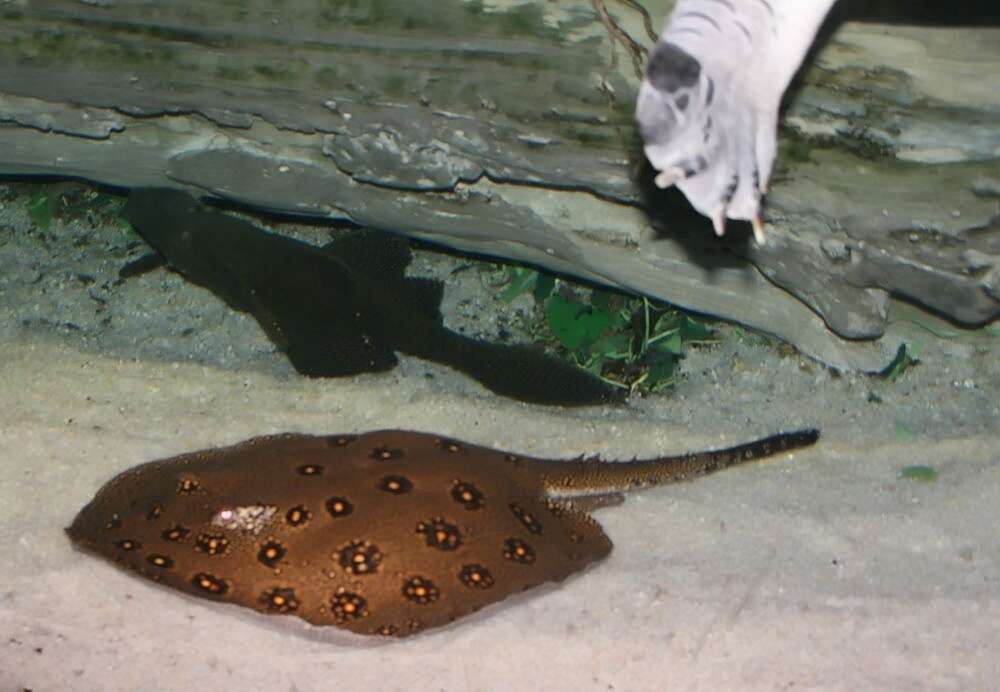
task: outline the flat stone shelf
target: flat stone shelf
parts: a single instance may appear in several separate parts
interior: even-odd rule
[[[607,17],[593,1],[441,0],[429,3],[388,0],[354,3],[314,0],[145,3],[138,0],[54,0],[29,4],[0,0],[0,174],[74,177],[121,187],[171,186],[269,211],[356,222],[475,252],[526,262],[660,299],[772,333],[837,369],[878,370],[891,360],[901,339],[892,332],[893,304],[898,298],[972,329],[1000,316],[1000,27],[930,27],[852,22],[841,12],[834,17],[790,92],[780,135],[780,154],[765,214],[769,241],[757,248],[739,223],[722,242],[676,192],[656,192],[631,117],[642,57],[672,2],[606,3]]]

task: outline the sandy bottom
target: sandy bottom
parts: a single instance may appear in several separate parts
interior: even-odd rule
[[[1000,677],[1000,410],[1000,362],[995,331],[936,338],[914,325],[911,339],[922,342],[921,364],[892,383],[857,375],[839,376],[770,344],[735,340],[690,355],[676,391],[616,409],[559,410],[504,401],[442,368],[406,358],[392,374],[313,382],[293,375],[245,318],[211,318],[211,298],[164,277],[134,280],[140,300],[162,296],[158,319],[137,308],[106,325],[78,316],[76,328],[64,328],[51,292],[29,300],[26,286],[45,287],[53,274],[28,260],[38,239],[9,232],[0,247],[4,270],[0,372],[0,593],[0,690],[350,690],[991,689]],[[109,477],[142,461],[280,431],[334,433],[402,426],[537,456],[560,458],[597,453],[606,458],[628,458],[717,446],[802,426],[819,426],[824,436],[815,448],[682,484],[633,493],[624,505],[595,513],[616,546],[608,559],[556,589],[503,606],[450,628],[398,642],[363,648],[316,641],[262,618],[249,619],[173,594],[72,549],[62,530]],[[65,276],[60,302],[85,306],[122,258],[95,263],[84,283]],[[189,322],[208,335],[188,345],[157,343],[156,326],[182,333]],[[939,475],[928,483],[900,476],[911,465],[931,465]],[[124,288],[107,288],[102,309],[113,313]],[[252,345],[244,368],[237,348]]]

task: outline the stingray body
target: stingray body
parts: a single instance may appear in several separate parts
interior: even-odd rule
[[[403,352],[456,368],[499,394],[537,404],[582,405],[620,401],[624,394],[586,371],[549,356],[536,347],[492,343],[467,337],[444,328],[439,310],[444,285],[437,281],[403,276],[412,257],[406,240],[394,235],[371,231],[353,231],[321,248],[262,230],[242,219],[205,209],[187,193],[164,189],[142,189],[131,192],[124,214],[149,244],[162,254],[168,264],[193,283],[209,289],[235,309],[252,314],[276,346],[283,351],[300,374],[316,377],[334,377],[389,370],[398,363],[396,352]]]
[[[297,617],[313,625],[343,628],[359,634],[401,637],[452,622],[500,600],[548,582],[558,582],[608,555],[613,544],[586,511],[634,488],[683,480],[773,453],[811,444],[819,437],[814,429],[783,434],[725,450],[629,462],[605,462],[595,459],[561,461],[530,458],[419,432],[388,430],[355,435],[316,436],[289,434],[257,438],[229,447],[201,451],[139,465],[113,478],[78,515],[66,532],[78,546],[162,584],[204,598],[243,606],[268,614]]]

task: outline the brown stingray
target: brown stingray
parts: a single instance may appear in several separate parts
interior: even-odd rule
[[[288,434],[257,438],[229,447],[200,451],[140,465],[113,478],[78,515],[67,532],[74,543],[158,582],[204,598],[236,604],[271,614],[293,615],[315,625],[344,628],[357,633],[402,636],[446,624],[507,597],[550,581],[558,582],[609,554],[612,544],[599,525],[583,511],[630,489],[687,479],[742,462],[816,442],[817,430],[782,434],[725,450],[618,463],[589,459],[562,461],[529,458],[418,432],[391,430],[354,435],[315,436]]]

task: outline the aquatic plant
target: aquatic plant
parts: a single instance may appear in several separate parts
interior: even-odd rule
[[[499,298],[506,303],[530,291],[541,310],[547,332],[538,335],[571,361],[617,386],[640,392],[652,392],[666,389],[674,383],[677,369],[687,345],[716,341],[716,337],[706,322],[669,306],[645,298],[603,289],[585,289],[530,268],[509,267],[507,286]]]

